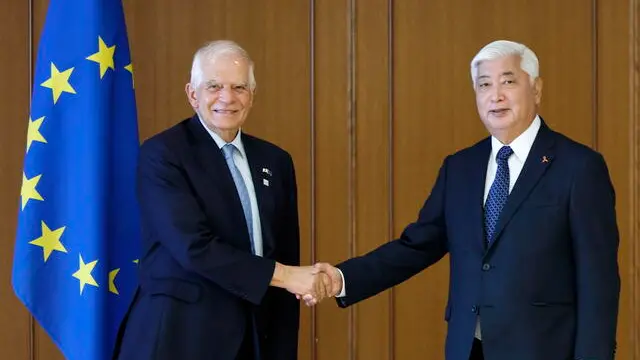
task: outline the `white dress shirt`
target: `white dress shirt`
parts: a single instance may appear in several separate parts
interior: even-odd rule
[[[261,227],[257,198],[246,154],[241,138],[241,130],[239,130],[235,138],[229,143],[235,146],[239,150],[233,152],[233,159],[242,176],[248,191],[250,200],[252,217],[253,236],[254,248],[257,256],[263,256],[263,247]],[[219,135],[209,129],[200,118],[200,121],[204,127],[214,140],[220,149],[227,144]]]
[[[537,114],[533,121],[527,129],[509,144],[514,153],[508,160],[510,178],[509,191],[510,193],[518,178],[533,144],[541,125],[541,120]],[[501,147],[505,145],[501,143],[498,139],[492,136],[491,138],[492,150],[488,159],[487,170],[485,181],[485,187],[483,204],[486,200],[492,184],[495,178],[497,170],[497,165],[496,156]],[[341,276],[343,285],[341,290],[337,297],[342,297],[346,296],[346,286],[343,273],[338,269]],[[480,317],[478,317],[475,334],[476,338],[481,339]]]
[[[541,125],[541,121],[538,115],[528,128],[508,145],[514,151],[508,160],[510,180],[509,187],[509,192],[511,192],[522,169]],[[484,202],[486,202],[490,188],[495,178],[497,170],[497,164],[496,157],[499,150],[504,146],[498,139],[491,136],[492,150],[488,162],[487,172],[485,181]]]

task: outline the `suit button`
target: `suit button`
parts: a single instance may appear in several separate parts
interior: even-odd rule
[[[482,269],[483,271],[487,271],[490,270],[491,266],[490,264],[486,263],[484,265],[483,263]]]
[[[478,312],[478,310],[477,306],[473,305],[475,306],[472,306],[471,310],[474,314]]]

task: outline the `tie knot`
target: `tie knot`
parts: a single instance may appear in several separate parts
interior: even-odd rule
[[[236,148],[233,144],[229,143],[228,143],[222,147],[225,159],[229,160],[232,159],[233,153]]]
[[[508,146],[503,146],[498,152],[496,158],[498,161],[502,161],[506,160],[513,154],[513,150]]]

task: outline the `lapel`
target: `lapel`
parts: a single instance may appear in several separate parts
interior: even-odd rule
[[[212,184],[218,191],[218,196],[223,199],[220,202],[230,214],[229,218],[232,223],[232,227],[236,233],[243,234],[243,239],[239,239],[241,247],[246,245],[247,250],[250,250],[249,234],[244,219],[244,214],[239,196],[232,177],[223,154],[211,136],[202,125],[196,114],[189,122],[188,126],[194,138],[195,158],[209,179],[208,183]]]
[[[471,209],[470,220],[473,223],[467,228],[474,232],[470,236],[473,241],[473,247],[482,253],[485,251],[484,230],[484,208],[483,204],[487,166],[491,152],[491,138],[489,137],[476,145],[465,167],[471,176],[465,176],[466,180],[466,187],[469,192],[469,196],[464,198],[471,202],[465,207]]]
[[[252,180],[256,195],[260,218],[263,247],[263,257],[269,257],[273,252],[275,248],[275,240],[273,236],[272,221],[274,205],[273,191],[274,177],[282,176],[283,174],[273,174],[274,167],[269,164],[265,149],[260,149],[260,144],[257,139],[243,132],[241,135],[251,173]]]
[[[541,126],[520,174],[511,192],[503,209],[496,227],[495,238],[491,243],[488,250],[491,250],[500,239],[501,234],[521,204],[526,198],[544,174],[552,162],[554,155],[553,147],[554,143],[554,138],[552,132],[542,120]]]

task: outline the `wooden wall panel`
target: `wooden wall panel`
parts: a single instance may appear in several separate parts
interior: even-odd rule
[[[629,0],[629,30],[622,32],[630,35],[629,44],[629,78],[630,92],[629,101],[630,115],[629,119],[630,125],[630,159],[629,163],[630,171],[629,181],[631,200],[629,213],[625,214],[629,220],[629,235],[626,240],[631,250],[631,254],[622,254],[629,257],[629,264],[630,270],[624,274],[624,279],[630,284],[629,297],[631,298],[629,311],[625,311],[622,315],[630,318],[629,328],[623,327],[630,335],[630,340],[628,352],[630,354],[629,359],[640,360],[640,0]],[[624,13],[620,11],[619,16],[623,17]],[[615,39],[620,37],[611,37]]]
[[[621,218],[629,221],[627,236],[623,238],[624,245],[620,257],[626,258],[626,265],[622,274],[623,284],[627,283],[627,288],[623,293],[623,306],[619,318],[624,318],[619,327],[620,331],[618,336],[621,353],[628,359],[640,359],[640,0],[629,0],[626,8],[628,12],[624,12],[626,2],[620,1],[619,8],[602,7],[604,13],[610,16],[605,18],[613,22],[617,21],[624,23],[623,19],[628,18],[628,27],[616,27],[616,32],[606,33],[601,42],[611,42],[624,40],[627,35],[628,53],[627,76],[629,88],[629,93],[627,106],[629,110],[628,125],[629,142],[628,146],[629,156],[628,167],[629,175],[628,180],[629,198],[628,209],[619,212]],[[615,91],[613,82],[610,88],[605,89],[601,94],[610,94]],[[621,73],[619,77],[621,82],[625,78]],[[614,51],[622,53],[623,47]],[[624,177],[619,179],[624,185]]]
[[[463,72],[466,68],[455,67],[456,60],[450,56],[451,46],[455,39],[446,30],[451,19],[447,18],[446,1],[394,0],[393,55],[394,59],[393,78],[393,198],[394,235],[399,236],[405,226],[416,219],[419,210],[430,191],[441,163],[445,156],[453,150],[453,125],[459,120],[452,118],[450,112],[456,107],[464,107],[466,103],[473,104],[473,98],[452,101],[462,96],[450,96],[463,85],[452,82],[452,74]],[[394,355],[396,359],[409,359],[419,354],[426,359],[443,359],[445,330],[444,313],[448,280],[448,257],[406,282],[396,287],[394,300],[395,332]]]
[[[605,2],[601,0],[597,9],[597,97],[597,119],[597,149],[605,156],[616,192],[616,205],[620,234],[619,261],[622,284],[618,330],[618,354],[620,359],[634,359],[634,342],[637,342],[638,326],[634,326],[633,310],[634,304],[634,289],[638,284],[633,283],[633,276],[634,251],[637,246],[632,243],[633,222],[630,216],[634,196],[638,191],[639,184],[632,179],[633,139],[633,125],[630,100],[634,90],[629,71],[631,66],[630,37],[628,16],[629,10],[622,1]]]
[[[350,257],[351,253],[350,184],[350,130],[349,55],[349,0],[340,1],[314,1],[314,74],[314,119],[313,135],[315,144],[313,154],[315,161],[314,177],[315,219],[315,251],[317,260],[334,263]],[[336,359],[350,359],[350,345],[353,328],[351,320],[352,309],[344,310],[340,309],[330,300],[317,307],[316,340],[313,359],[325,360]]]
[[[355,38],[353,63],[354,67],[355,122],[353,131],[355,138],[355,146],[352,154],[355,191],[355,243],[353,247],[356,255],[365,253],[389,240],[391,231],[390,216],[390,172],[392,145],[389,132],[390,126],[390,62],[389,31],[392,25],[389,21],[389,0],[360,0],[355,3],[356,7],[353,16],[355,23],[354,32]],[[391,306],[392,292],[385,292],[355,306],[355,333],[353,345],[355,349],[355,359],[366,360],[387,359],[392,348]]]
[[[11,279],[17,215],[19,210],[20,188],[22,177],[22,165],[25,149],[25,142],[29,113],[30,75],[29,70],[29,30],[30,22],[28,2],[13,0],[0,3],[0,46],[3,50],[0,54],[0,67],[3,71],[3,85],[0,89],[0,96],[3,106],[2,130],[0,134],[0,196],[0,215],[2,219],[0,223],[0,272],[2,276],[0,280],[0,347],[5,358],[27,359],[30,354],[30,318],[26,310],[14,295],[11,283]]]

